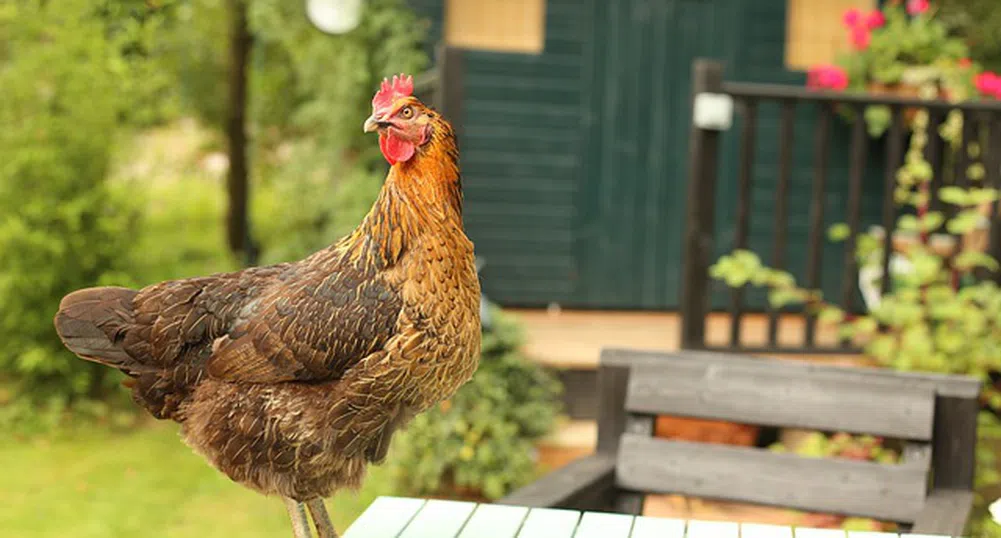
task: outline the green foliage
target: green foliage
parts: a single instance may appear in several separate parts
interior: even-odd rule
[[[491,328],[484,331],[480,366],[473,378],[446,404],[419,415],[399,436],[394,446],[393,466],[404,493],[414,495],[440,494],[460,489],[475,491],[490,499],[496,499],[535,478],[534,442],[551,430],[558,415],[560,386],[557,380],[540,366],[527,360],[519,351],[521,340],[520,327],[512,320],[495,310]]]
[[[811,432],[791,450],[781,442],[775,443],[768,448],[776,452],[791,452],[798,455],[811,458],[840,458],[867,461],[872,461],[889,464],[896,463],[899,459],[899,450],[887,446],[884,439],[866,435],[853,435],[841,432],[829,435],[819,432]]]
[[[1001,71],[1001,12],[998,8],[997,0],[936,0],[940,7],[940,16],[945,23],[970,44],[972,57],[984,64],[985,68],[994,71]]]
[[[24,0],[0,7],[0,37],[4,58],[0,66],[0,126],[0,235],[0,341],[0,375],[17,393],[57,409],[77,399],[101,394],[110,384],[109,370],[74,358],[64,350],[55,333],[51,321],[62,295],[79,288],[100,284],[129,284],[130,230],[134,220],[133,207],[122,194],[106,182],[119,113],[132,102],[118,91],[132,71],[119,69],[120,51],[105,39],[105,26],[84,0],[68,0],[57,3]]]

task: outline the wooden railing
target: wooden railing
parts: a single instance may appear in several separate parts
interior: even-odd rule
[[[414,95],[423,102],[436,108],[445,118],[451,122],[457,137],[461,137],[462,127],[463,75],[463,50],[458,48],[440,44],[436,49],[436,56],[434,65],[428,70],[416,76],[414,82]]]
[[[729,96],[741,121],[740,134],[692,125],[681,288],[682,348],[736,350],[749,352],[828,353],[857,352],[847,343],[818,345],[815,317],[805,312],[795,313],[805,319],[802,345],[784,346],[778,342],[780,311],[767,307],[767,344],[748,346],[742,340],[742,319],[748,311],[744,288],[733,289],[729,298],[730,335],[728,344],[711,346],[706,341],[706,322],[710,312],[711,285],[709,270],[717,239],[714,233],[721,149],[724,137],[739,136],[739,152],[736,177],[722,180],[736,182],[736,208],[724,208],[734,213],[735,225],[731,250],[748,248],[751,231],[751,190],[758,138],[758,111],[764,103],[779,104],[778,161],[770,253],[760,253],[769,266],[782,270],[788,267],[789,190],[793,166],[793,147],[802,140],[793,132],[797,107],[811,106],[817,110],[812,136],[813,160],[809,216],[808,244],[802,285],[813,290],[821,287],[822,271],[839,271],[841,280],[839,297],[827,299],[849,311],[859,311],[855,236],[860,232],[863,182],[871,142],[864,120],[852,122],[848,155],[831,155],[831,139],[836,105],[847,107],[860,119],[868,105],[886,105],[893,117],[887,130],[881,220],[884,238],[893,238],[899,209],[894,200],[897,173],[904,160],[907,132],[904,115],[915,108],[928,110],[928,140],[924,156],[935,174],[930,186],[933,211],[943,209],[936,193],[951,176],[959,187],[968,186],[967,168],[977,160],[985,167],[984,187],[1001,188],[1001,103],[973,101],[961,103],[890,96],[816,91],[802,87],[726,82],[721,63],[699,59],[693,66],[693,96],[705,93]],[[825,189],[829,191],[828,172],[831,159],[849,159],[846,223],[851,230],[837,268],[822,265],[822,249],[825,242]],[[963,115],[962,147],[975,138],[987,141],[977,156],[973,157],[959,150],[950,170],[945,157],[945,141],[936,134],[952,110]],[[997,258],[1001,257],[1001,223],[995,202],[990,209],[988,253]],[[889,275],[892,248],[882,248],[882,275]],[[892,279],[881,278],[881,293],[886,293]]]

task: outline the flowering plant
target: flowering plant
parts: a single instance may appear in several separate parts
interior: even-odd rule
[[[912,97],[948,99],[958,101],[978,96],[1001,99],[1001,76],[982,72],[969,58],[969,48],[963,40],[951,34],[947,25],[936,17],[936,11],[929,0],[891,0],[884,8],[866,13],[858,9],[847,10],[842,19],[847,32],[850,49],[838,57],[835,63],[815,66],[809,70],[807,84],[810,88],[827,90],[898,94]],[[891,112],[885,107],[867,107],[865,118],[872,136],[880,136],[889,124]]]

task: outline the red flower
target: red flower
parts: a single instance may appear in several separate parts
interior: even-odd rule
[[[1001,76],[993,72],[985,72],[976,76],[974,80],[975,86],[982,96],[988,97],[992,97],[1001,101]]]
[[[859,26],[862,21],[862,13],[858,8],[853,8],[846,11],[843,17],[843,21],[844,25],[848,28],[853,29]]]
[[[930,4],[929,0],[907,0],[907,11],[910,15],[915,16],[925,13],[930,8]]]
[[[971,67],[973,61],[969,58],[963,58],[959,60],[958,60],[957,64],[959,68],[965,69]]]
[[[885,25],[886,19],[884,15],[881,11],[877,10],[872,10],[867,17],[865,22],[866,26],[869,30],[874,30],[881,27]]]
[[[865,26],[859,26],[852,29],[851,36],[851,45],[857,50],[863,50],[867,49],[871,41],[871,33]]]
[[[807,86],[812,89],[817,90],[831,89],[840,91],[846,89],[849,82],[848,77],[845,71],[839,67],[831,65],[822,65],[812,68],[808,73],[807,82]]]

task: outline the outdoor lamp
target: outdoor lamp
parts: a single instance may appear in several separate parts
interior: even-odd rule
[[[312,24],[325,33],[334,34],[342,34],[350,31],[357,27],[360,21],[362,0],[306,0],[307,15]]]

